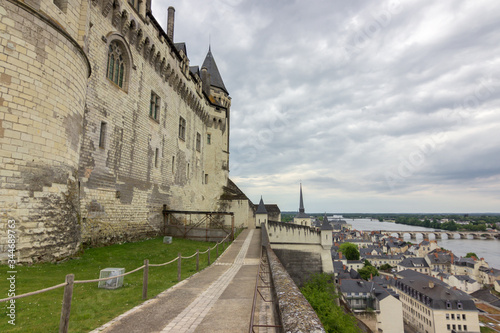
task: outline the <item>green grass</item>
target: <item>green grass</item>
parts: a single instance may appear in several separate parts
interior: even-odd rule
[[[67,274],[73,273],[76,280],[98,279],[100,270],[109,267],[124,267],[125,273],[143,265],[144,259],[149,259],[149,264],[157,264],[166,262],[176,258],[179,252],[185,257],[192,255],[198,249],[202,252],[216,243],[200,242],[174,238],[172,244],[162,244],[163,237],[144,241],[87,249],[83,255],[58,264],[50,263],[37,264],[29,266],[17,266],[16,295],[27,293],[63,283]],[[124,277],[124,287],[114,290],[98,289],[98,283],[75,284],[72,301],[69,328],[70,332],[87,332],[98,327],[131,308],[143,302],[142,297],[142,289],[143,269]],[[48,292],[16,300],[16,326],[9,325],[6,309],[8,302],[0,303],[0,332],[58,332],[64,287]],[[148,298],[152,297],[177,283],[177,261],[164,267],[149,267]],[[196,257],[182,260],[182,280],[196,273]],[[5,277],[9,269],[6,265],[0,265],[0,298],[7,298],[8,282]],[[200,255],[200,271],[207,266],[207,254]],[[216,260],[216,249],[211,251],[211,262]],[[219,255],[223,250],[222,245],[219,245]]]

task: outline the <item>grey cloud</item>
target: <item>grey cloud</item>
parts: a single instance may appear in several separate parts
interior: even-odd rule
[[[168,4],[176,7],[176,41],[186,41],[191,65],[201,64],[208,49],[208,35],[212,36],[212,50],[225,83],[232,97],[231,140],[231,176],[250,197],[266,196],[275,199],[282,209],[296,209],[297,184],[301,178],[307,188],[309,211],[329,211],[335,200],[347,211],[393,211],[398,208],[420,211],[498,210],[500,203],[497,194],[500,187],[499,115],[500,101],[500,46],[497,39],[500,26],[500,3],[490,0],[469,2],[431,1],[334,2],[323,0],[304,1],[218,0],[213,2],[175,0],[168,3],[154,2],[153,11],[161,23]],[[391,185],[387,175],[399,176]]]

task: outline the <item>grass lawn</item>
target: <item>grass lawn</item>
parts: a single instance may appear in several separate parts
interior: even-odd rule
[[[216,244],[174,238],[172,244],[163,244],[163,237],[139,242],[114,245],[104,247],[87,249],[82,256],[58,264],[48,263],[16,267],[16,295],[27,293],[63,283],[67,274],[73,273],[76,280],[98,279],[100,270],[109,267],[122,267],[127,272],[143,265],[144,259],[149,259],[149,264],[157,264],[166,262],[176,258],[179,252],[185,257],[192,255],[198,249],[202,252]],[[143,302],[142,297],[142,289],[143,269],[124,277],[124,287],[114,290],[98,289],[98,283],[75,284],[72,301],[69,328],[70,332],[87,332],[98,327],[127,310]],[[0,314],[0,332],[58,332],[64,287],[48,292],[16,300],[16,326],[9,325],[6,309],[7,303],[0,303],[2,310]],[[161,292],[177,283],[177,261],[169,265],[161,267],[149,267],[148,298],[152,298]],[[182,260],[182,280],[196,273],[196,257]],[[8,282],[4,277],[9,270],[6,265],[0,265],[1,276],[0,283],[0,298],[7,298]],[[207,254],[200,255],[200,270],[207,266]],[[211,251],[211,263],[216,259],[216,249]],[[223,250],[222,245],[219,245],[219,255]]]

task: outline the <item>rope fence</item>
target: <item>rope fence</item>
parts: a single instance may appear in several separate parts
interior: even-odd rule
[[[159,267],[171,264],[177,261],[178,263],[178,267],[177,278],[179,283],[181,280],[181,263],[182,259],[190,259],[196,256],[196,271],[199,272],[199,255],[208,253],[208,265],[211,265],[210,256],[210,251],[216,249],[216,257],[219,257],[219,246],[221,243],[224,249],[226,244],[232,234],[234,238],[234,231],[215,244],[212,248],[208,247],[204,252],[196,251],[192,256],[183,257],[180,252],[177,257],[167,262],[159,264],[149,264],[149,260],[145,259],[143,265],[123,274],[110,276],[105,278],[86,280],[74,280],[74,274],[70,274],[66,275],[65,282],[54,286],[12,297],[0,299],[0,303],[35,295],[64,287],[64,292],[59,329],[59,333],[67,333],[69,326],[69,319],[71,307],[71,302],[74,284],[94,283],[123,277],[143,269],[143,284],[142,295],[143,299],[147,299],[148,278],[149,272],[149,267]]]

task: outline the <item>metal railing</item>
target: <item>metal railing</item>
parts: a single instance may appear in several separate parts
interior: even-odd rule
[[[251,312],[251,315],[249,327],[249,333],[256,333],[254,328],[266,328],[266,333],[268,328],[274,328],[275,332],[282,332],[282,326],[280,322],[277,309],[278,305],[271,273],[269,263],[267,259],[267,248],[269,245],[267,231],[264,224],[261,228],[261,238],[262,246],[260,254],[260,259],[256,278],[253,301]],[[260,324],[260,319],[258,324],[255,323],[255,315],[257,311],[257,301],[259,301],[272,304],[271,310],[272,320],[275,324],[268,324],[266,319],[266,324]],[[263,294],[263,289],[265,294]]]

